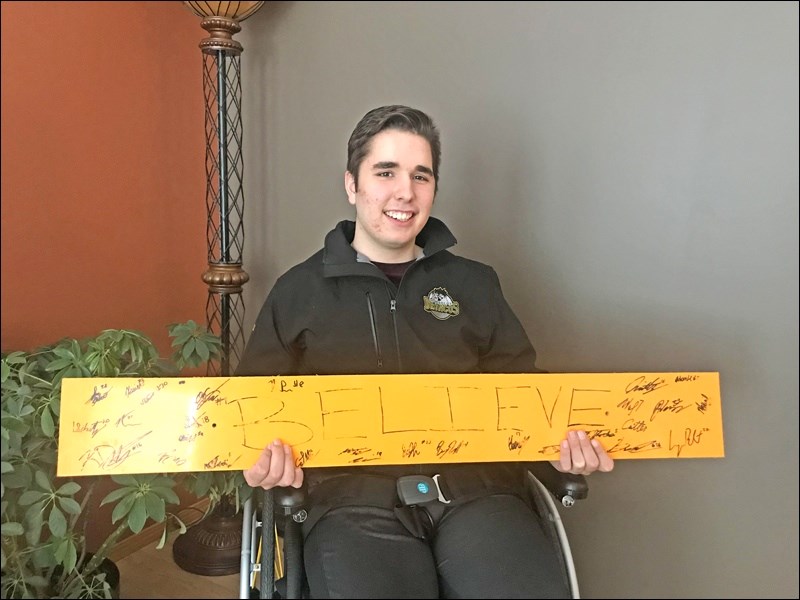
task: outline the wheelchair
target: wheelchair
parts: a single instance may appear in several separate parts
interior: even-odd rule
[[[305,507],[305,487],[299,489],[291,488],[277,488],[269,490],[257,490],[243,505],[242,545],[240,567],[239,598],[308,598],[303,575],[301,526],[308,516]],[[568,538],[555,500],[567,508],[588,496],[588,485],[585,476],[561,473],[546,462],[528,464],[529,490],[537,513],[560,561],[564,578],[572,598],[581,598]]]

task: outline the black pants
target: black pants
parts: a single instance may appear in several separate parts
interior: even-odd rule
[[[475,497],[446,508],[428,541],[413,536],[396,517],[393,509],[379,502],[332,506],[306,533],[303,556],[311,598],[570,598],[554,547],[541,528],[539,518],[526,502],[516,495],[508,493],[490,493]],[[387,480],[387,497],[393,496],[393,481]]]

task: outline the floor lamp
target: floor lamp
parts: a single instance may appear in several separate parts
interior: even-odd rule
[[[202,19],[200,26],[210,35],[199,43],[203,60],[203,87],[205,102],[207,243],[208,253],[208,268],[201,277],[208,287],[206,315],[208,329],[220,337],[222,344],[220,360],[210,362],[206,373],[210,376],[232,375],[244,349],[244,304],[241,292],[250,275],[244,271],[242,257],[244,241],[244,200],[243,185],[241,59],[242,45],[232,37],[241,30],[240,22],[251,16],[263,6],[263,1],[239,2],[205,2],[185,1],[184,5]],[[186,533],[178,537],[173,546],[173,559],[184,570],[203,575],[223,575],[238,572],[240,565],[242,515],[219,509],[188,529]]]

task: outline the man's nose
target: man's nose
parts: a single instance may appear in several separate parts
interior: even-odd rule
[[[399,200],[409,201],[413,199],[414,195],[413,177],[399,177],[397,180],[397,185],[395,189],[395,197]]]

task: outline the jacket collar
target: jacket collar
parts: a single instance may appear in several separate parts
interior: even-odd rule
[[[358,262],[356,250],[350,245],[354,238],[355,230],[355,221],[343,220],[338,223],[335,228],[326,235],[323,254],[323,276],[339,276],[353,274],[374,274],[374,268],[368,263]],[[456,239],[444,223],[435,217],[430,217],[416,239],[416,244],[422,248],[424,253],[424,258],[447,249],[456,244]]]

